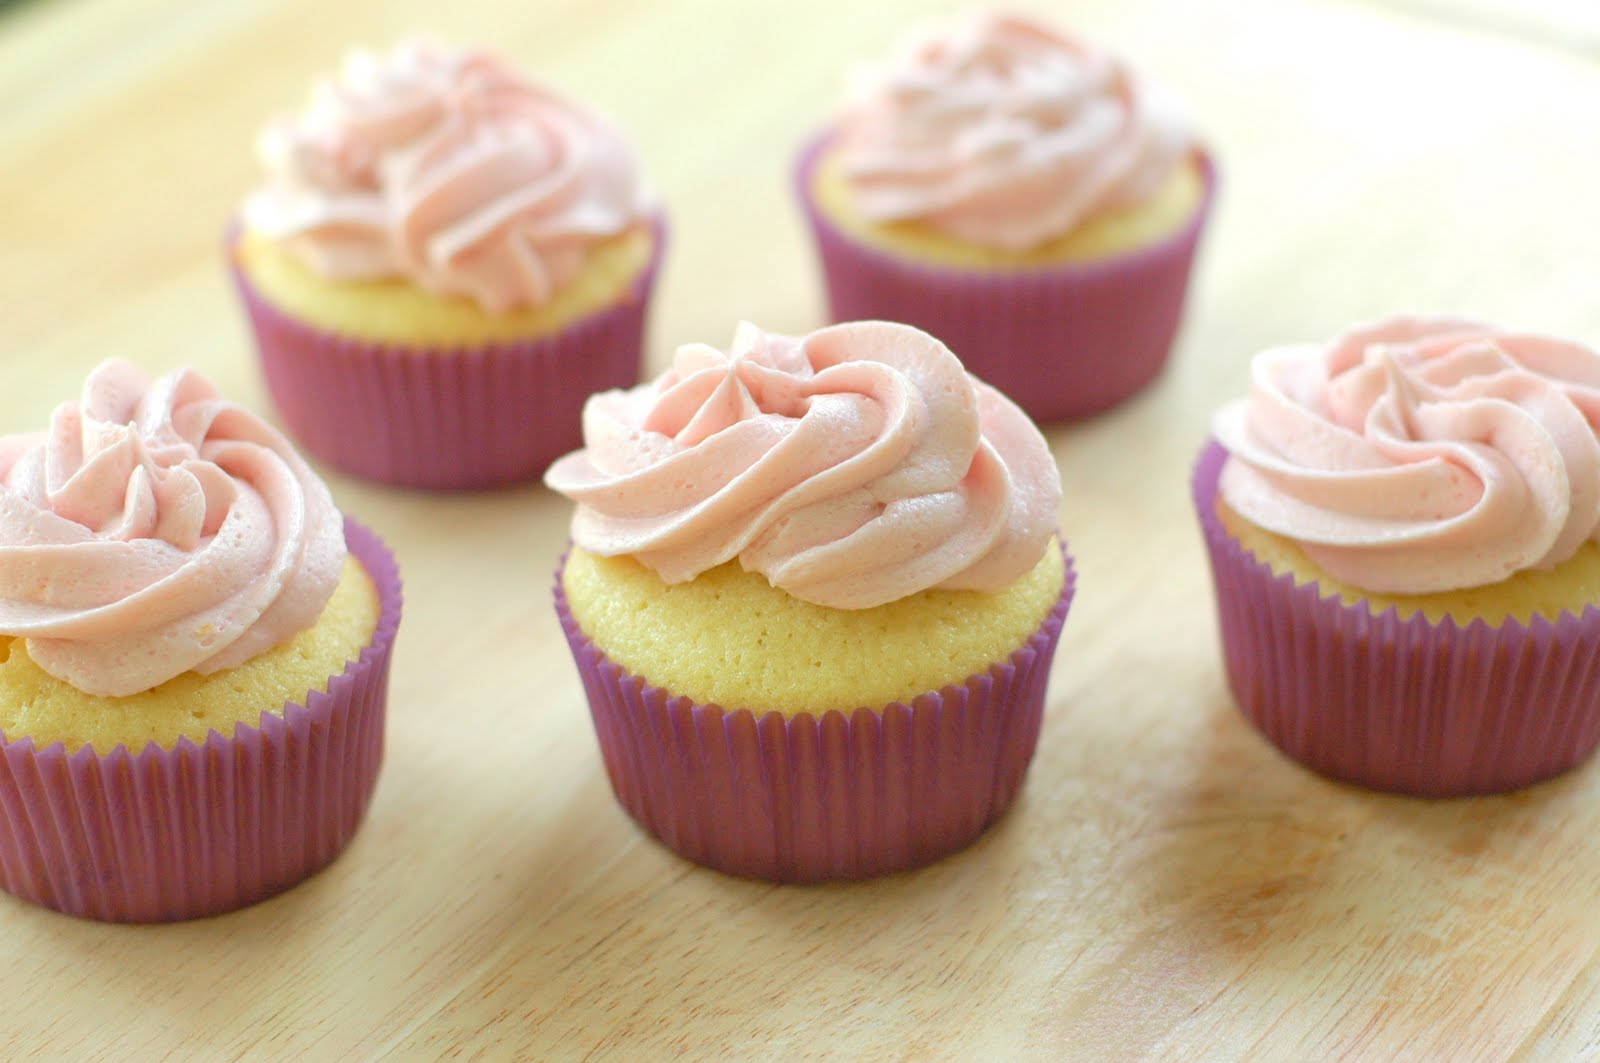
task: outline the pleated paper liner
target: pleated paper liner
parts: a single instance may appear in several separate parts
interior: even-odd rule
[[[289,430],[306,451],[346,473],[394,486],[446,490],[487,488],[536,479],[554,459],[582,445],[581,410],[585,399],[595,391],[632,386],[639,381],[647,310],[667,237],[665,221],[656,219],[652,257],[620,301],[545,337],[457,350],[362,341],[318,329],[281,312],[258,293],[235,259],[232,233],[227,241],[230,269],[253,326],[268,389]]]
[[[1434,798],[1510,791],[1561,774],[1584,760],[1600,741],[1600,610],[1589,605],[1580,616],[1535,617],[1530,624],[1430,621],[1420,613],[1402,621],[1393,607],[1374,616],[1366,602],[1348,605],[1259,562],[1228,533],[1216,513],[1217,483],[1227,452],[1212,440],[1196,465],[1192,490],[1213,569],[1225,662],[1232,690],[1244,715],[1286,754],[1323,775],[1375,789]]]
[[[1158,375],[1168,359],[1179,326],[1195,253],[1214,197],[1216,176],[1210,156],[1197,154],[1206,186],[1201,204],[1183,227],[1162,242],[1099,261],[1019,270],[980,270],[916,263],[865,244],[840,229],[816,203],[812,191],[814,170],[829,144],[826,133],[810,141],[797,160],[793,176],[821,261],[832,320],[884,319],[912,324],[945,341],[972,373],[1004,392],[1037,421],[1057,421],[1084,417],[1108,409],[1137,393]]]
[[[350,549],[372,578],[380,598],[380,616],[371,643],[321,692],[263,715],[257,727],[238,724],[229,738],[213,730],[202,744],[183,737],[169,750],[152,743],[136,754],[122,746],[102,755],[89,746],[69,754],[60,742],[40,751],[30,739],[0,741],[0,887],[19,897],[71,915],[106,921],[148,923],[200,918],[244,907],[292,887],[328,864],[346,847],[364,817],[381,765],[390,656],[401,612],[400,580],[393,556],[376,534],[347,519],[346,536]]]
[[[1038,740],[1050,665],[1075,587],[1075,571],[1063,547],[1067,565],[1062,595],[1038,631],[1005,660],[959,684],[875,709],[762,715],[699,704],[657,688],[608,659],[580,629],[568,606],[558,567],[554,589],[556,609],[582,676],[607,773],[618,801],[640,826],[678,854],[704,866],[735,875],[783,883],[862,878],[919,867],[966,847],[1006,811],[1019,791]]]

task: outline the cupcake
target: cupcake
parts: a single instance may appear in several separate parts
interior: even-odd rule
[[[678,348],[671,370],[653,383],[591,397],[584,411],[586,448],[554,463],[545,483],[577,502],[570,547],[554,584],[557,612],[579,666],[610,781],[621,804],[648,831],[684,857],[721,871],[780,882],[862,877],[920,866],[967,845],[1006,810],[1018,791],[1038,737],[1049,666],[1073,590],[1073,570],[1055,531],[1060,489],[1054,460],[1037,430],[1007,398],[970,376],[944,344],[909,325],[845,323],[793,339],[741,324],[727,353],[699,343]]]
[[[795,169],[797,190],[818,246],[832,318],[902,320],[928,330],[955,348],[971,371],[1011,396],[1035,419],[1055,420],[1086,416],[1117,404],[1148,384],[1165,364],[1178,327],[1192,261],[1213,194],[1211,160],[1193,143],[1182,121],[1119,60],[1026,16],[976,13],[915,35],[881,67],[862,73],[832,126],[804,147]]]
[[[1600,739],[1600,499],[1600,354],[1578,344],[1458,319],[1393,319],[1347,332],[1327,344],[1266,350],[1253,361],[1249,396],[1222,409],[1194,476],[1195,501],[1214,572],[1227,672],[1240,708],[1257,728],[1291,757],[1325,775],[1377,789],[1436,797],[1509,791],[1564,772],[1587,757]]]
[[[291,431],[312,454],[351,474],[395,485],[444,489],[479,488],[536,478],[552,459],[580,444],[580,403],[591,392],[638,381],[645,313],[665,238],[663,219],[650,204],[636,160],[620,134],[602,118],[522,76],[493,54],[412,38],[385,55],[355,51],[336,77],[318,84],[304,112],[269,125],[259,144],[267,181],[247,199],[228,241],[234,278],[252,322],[269,389]]]
[[[78,400],[58,406],[45,433],[0,437],[0,886],[16,896],[74,915],[110,921],[149,922],[196,918],[242,907],[294,885],[336,858],[362,820],[381,762],[388,665],[401,607],[394,558],[374,534],[340,516],[327,489],[278,432],[188,369],[152,381],[135,366],[113,360],[93,371]]]

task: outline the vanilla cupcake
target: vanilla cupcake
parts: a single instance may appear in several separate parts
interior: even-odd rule
[[[310,452],[347,472],[391,484],[432,488],[482,487],[535,478],[553,458],[579,444],[581,402],[591,392],[638,380],[645,314],[666,232],[629,146],[610,122],[518,73],[496,55],[417,38],[382,54],[354,51],[336,77],[319,82],[305,111],[270,124],[259,143],[267,181],[247,199],[229,243],[234,275],[255,330],[269,388],[289,427]]]
[[[20,897],[81,917],[141,922],[194,918],[238,908],[292,886],[338,856],[363,818],[381,761],[388,663],[401,606],[394,559],[374,534],[340,517],[326,488],[279,433],[188,369],[152,381],[132,365],[112,360],[88,377],[80,400],[57,407],[46,433],[0,438],[0,886]]]
[[[1266,351],[1253,361],[1250,395],[1219,412],[1195,475],[1195,499],[1214,570],[1228,677],[1245,716],[1286,753],[1323,774],[1379,789],[1438,796],[1507,791],[1562,773],[1590,755],[1600,735],[1600,548],[1594,540],[1600,529],[1600,355],[1583,345],[1462,320],[1393,319],[1347,332],[1326,346],[1304,345]]]
[[[1166,363],[1179,323],[1192,261],[1215,184],[1212,166],[1176,113],[1116,58],[1027,16],[978,13],[930,27],[911,38],[881,66],[863,72],[831,127],[805,147],[796,166],[796,182],[821,258],[833,319],[883,318],[916,324],[951,344],[973,372],[1011,396],[1036,419],[1053,420],[1089,415],[1122,401],[1149,383]]]
[[[679,348],[670,371],[652,384],[593,396],[585,410],[586,448],[553,464],[545,482],[576,502],[572,540],[555,585],[557,609],[581,672],[609,776],[618,799],[640,824],[679,854],[719,870],[781,882],[860,877],[918,866],[967,845],[1010,805],[1037,742],[1049,666],[1073,589],[1072,571],[1055,533],[1060,490],[1055,464],[1039,432],[1012,403],[968,374],[944,344],[911,326],[866,321],[833,326],[796,340],[742,324],[728,353],[697,343]]]

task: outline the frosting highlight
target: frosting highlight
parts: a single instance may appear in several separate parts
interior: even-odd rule
[[[1064,234],[1100,213],[1146,201],[1181,163],[1190,146],[1189,134],[1172,107],[1145,88],[1122,62],[1033,19],[979,12],[914,38],[883,67],[862,77],[838,122],[835,142],[859,212],[874,223],[916,221],[964,241],[1021,252]]]
[[[1212,432],[1231,454],[1219,482],[1225,503],[1253,523],[1295,540],[1312,560],[1336,578],[1377,593],[1420,594],[1495,583],[1523,569],[1551,567],[1569,558],[1600,530],[1600,354],[1579,344],[1456,319],[1397,318],[1349,331],[1326,347],[1298,346],[1265,351],[1252,362],[1250,397],[1226,406],[1215,418]]]
[[[0,634],[28,639],[28,652],[44,671],[88,693],[115,697],[139,693],[191,669],[204,674],[235,666],[313,625],[337,584],[346,553],[340,516],[326,487],[275,430],[254,414],[221,398],[211,381],[190,369],[152,380],[129,362],[107,361],[88,377],[79,400],[56,408],[47,433],[0,437]]]
[[[415,37],[383,55],[358,50],[348,57],[338,77],[319,82],[304,113],[269,125],[258,146],[269,180],[244,205],[244,220],[253,230],[283,242],[309,266],[329,278],[359,280],[404,277],[432,291],[469,298],[494,313],[543,304],[577,273],[591,247],[642,222],[646,197],[637,164],[620,134],[601,118],[520,75],[500,59],[482,50],[453,49]]]
[[[591,396],[584,409],[585,448],[558,460],[546,473],[546,484],[577,502],[571,535],[579,547],[602,556],[630,555],[676,584],[733,559],[799,599],[836,608],[868,608],[932,588],[998,591],[1034,567],[1055,530],[1061,488],[1053,459],[1039,431],[1009,399],[969,375],[945,345],[909,325],[859,321],[825,328],[799,339],[767,333],[745,322],[738,327],[729,353],[698,343],[679,347],[672,368],[653,384]]]

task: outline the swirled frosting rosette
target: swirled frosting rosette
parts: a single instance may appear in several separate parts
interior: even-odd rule
[[[1328,344],[1269,349],[1253,361],[1249,396],[1220,410],[1212,425],[1216,440],[1196,473],[1196,501],[1212,557],[1230,679],[1245,715],[1292,756],[1329,775],[1385,789],[1442,795],[1511,789],[1565,771],[1600,743],[1600,679],[1587,664],[1600,652],[1600,609],[1577,593],[1520,621],[1506,608],[1481,616],[1517,573],[1565,573],[1600,530],[1600,354],[1579,343],[1452,318],[1397,318],[1350,330]],[[1323,576],[1280,574],[1233,537],[1218,513],[1218,499],[1240,519],[1294,543]],[[1342,598],[1322,584],[1343,584],[1391,606]],[[1423,606],[1453,594],[1443,619],[1430,619]]]
[[[1034,567],[1054,531],[1061,490],[1053,460],[1039,432],[1009,400],[969,375],[945,345],[918,330],[879,321],[836,325],[797,340],[741,324],[727,353],[696,343],[679,348],[671,370],[652,385],[593,397],[585,411],[586,448],[553,464],[545,482],[578,503],[572,539],[586,550],[603,556],[630,555],[676,583],[734,558],[799,599],[837,608],[873,607],[929,588],[1000,590]]]
[[[808,639],[806,667],[843,669],[845,655],[871,673],[897,667],[905,648],[887,649],[886,627],[917,632],[953,620],[937,610],[955,606],[975,629],[998,620],[1016,588],[1042,588],[996,660],[986,651],[975,674],[938,679],[933,689],[886,703],[847,683],[832,708],[813,693],[773,708],[717,704],[618,663],[578,617],[597,611],[592,584],[569,600],[570,554],[555,582],[556,607],[584,683],[607,772],[619,802],[648,831],[683,857],[732,874],[782,882],[864,877],[923,865],[967,845],[1008,808],[1021,786],[1038,737],[1050,664],[1075,586],[1069,558],[1049,558],[1061,493],[1055,464],[1039,432],[1008,399],[970,375],[942,342],[910,326],[872,321],[836,325],[799,337],[778,336],[744,323],[726,352],[698,343],[679,348],[670,370],[650,385],[593,396],[585,412],[585,448],[552,465],[546,482],[578,503],[571,532],[576,553],[632,557],[656,574],[617,563],[652,587],[639,615],[651,618],[642,638],[665,646],[716,643],[753,673],[776,674],[784,691],[792,659],[780,649]],[[751,618],[714,590],[690,599],[715,613],[704,626],[670,604],[672,587],[718,587],[736,563],[739,586],[758,586],[762,612]],[[602,608],[636,614],[619,597],[623,584],[601,582]],[[981,590],[982,596],[923,594],[939,590]]]
[[[87,377],[80,398],[57,407],[46,432],[0,438],[0,635],[26,640],[28,662],[14,646],[5,656],[6,733],[0,735],[0,886],[18,897],[80,917],[121,922],[154,922],[197,918],[236,909],[287,889],[338,857],[363,819],[381,765],[389,661],[400,613],[399,577],[393,557],[375,534],[340,516],[327,489],[277,431],[190,369],[152,379],[130,363],[108,360]],[[310,690],[267,652],[320,623],[349,553],[359,562],[377,599],[377,619],[366,644]],[[45,723],[59,733],[72,712],[97,714],[85,733],[118,735],[110,749],[80,735],[50,738],[40,731],[40,705],[68,706]],[[222,719],[203,715],[195,671],[241,698]],[[210,721],[203,740],[190,737],[194,719]]]
[[[930,26],[909,38],[886,61],[860,72],[832,124],[801,151],[794,181],[822,260],[831,317],[836,320],[879,319],[913,323],[952,345],[972,372],[1009,395],[1037,420],[1075,419],[1116,405],[1148,384],[1165,364],[1179,325],[1190,271],[1214,187],[1214,169],[1174,107],[1119,59],[1032,16],[980,12]]]
[[[246,225],[287,244],[320,274],[337,279],[404,277],[431,291],[466,296],[494,313],[543,303],[578,273],[591,246],[642,222],[647,200],[638,165],[622,136],[601,117],[522,76],[487,50],[450,48],[425,38],[411,38],[384,55],[359,49],[348,57],[339,76],[319,82],[304,113],[269,125],[259,145],[269,181],[244,206]]]
[[[888,62],[862,73],[837,124],[834,142],[859,213],[875,222],[917,221],[962,240],[1020,252],[1068,232],[1097,213],[1147,200],[1187,157],[1192,144],[1184,121],[1120,60],[1030,17],[980,12],[931,28],[907,41]]]
[[[1282,347],[1259,356],[1252,366],[1250,396],[1222,410],[1213,431],[1233,457],[1222,474],[1221,493],[1230,506],[1256,524],[1295,540],[1327,573],[1373,592],[1421,594],[1493,583],[1527,568],[1547,568],[1568,559],[1600,529],[1600,354],[1580,344],[1449,319],[1396,319],[1348,332],[1327,346]]]
[[[319,81],[305,110],[272,123],[259,139],[267,181],[247,199],[230,246],[234,279],[251,319],[269,389],[291,432],[306,450],[346,472],[397,486],[455,490],[484,488],[535,479],[552,460],[580,443],[579,411],[586,395],[638,381],[645,319],[666,237],[665,217],[650,194],[633,151],[616,127],[597,114],[519,72],[494,53],[413,37],[386,52],[355,50],[336,75]]]
[[[186,369],[152,382],[131,363],[104,362],[86,381],[81,399],[56,409],[48,433],[0,438],[0,634],[27,637],[30,655],[46,672],[90,694],[121,696],[147,690],[185,671],[211,672],[235,666],[313,625],[338,582],[346,553],[341,519],[326,488],[275,429],[252,413],[226,399],[201,375]]]

